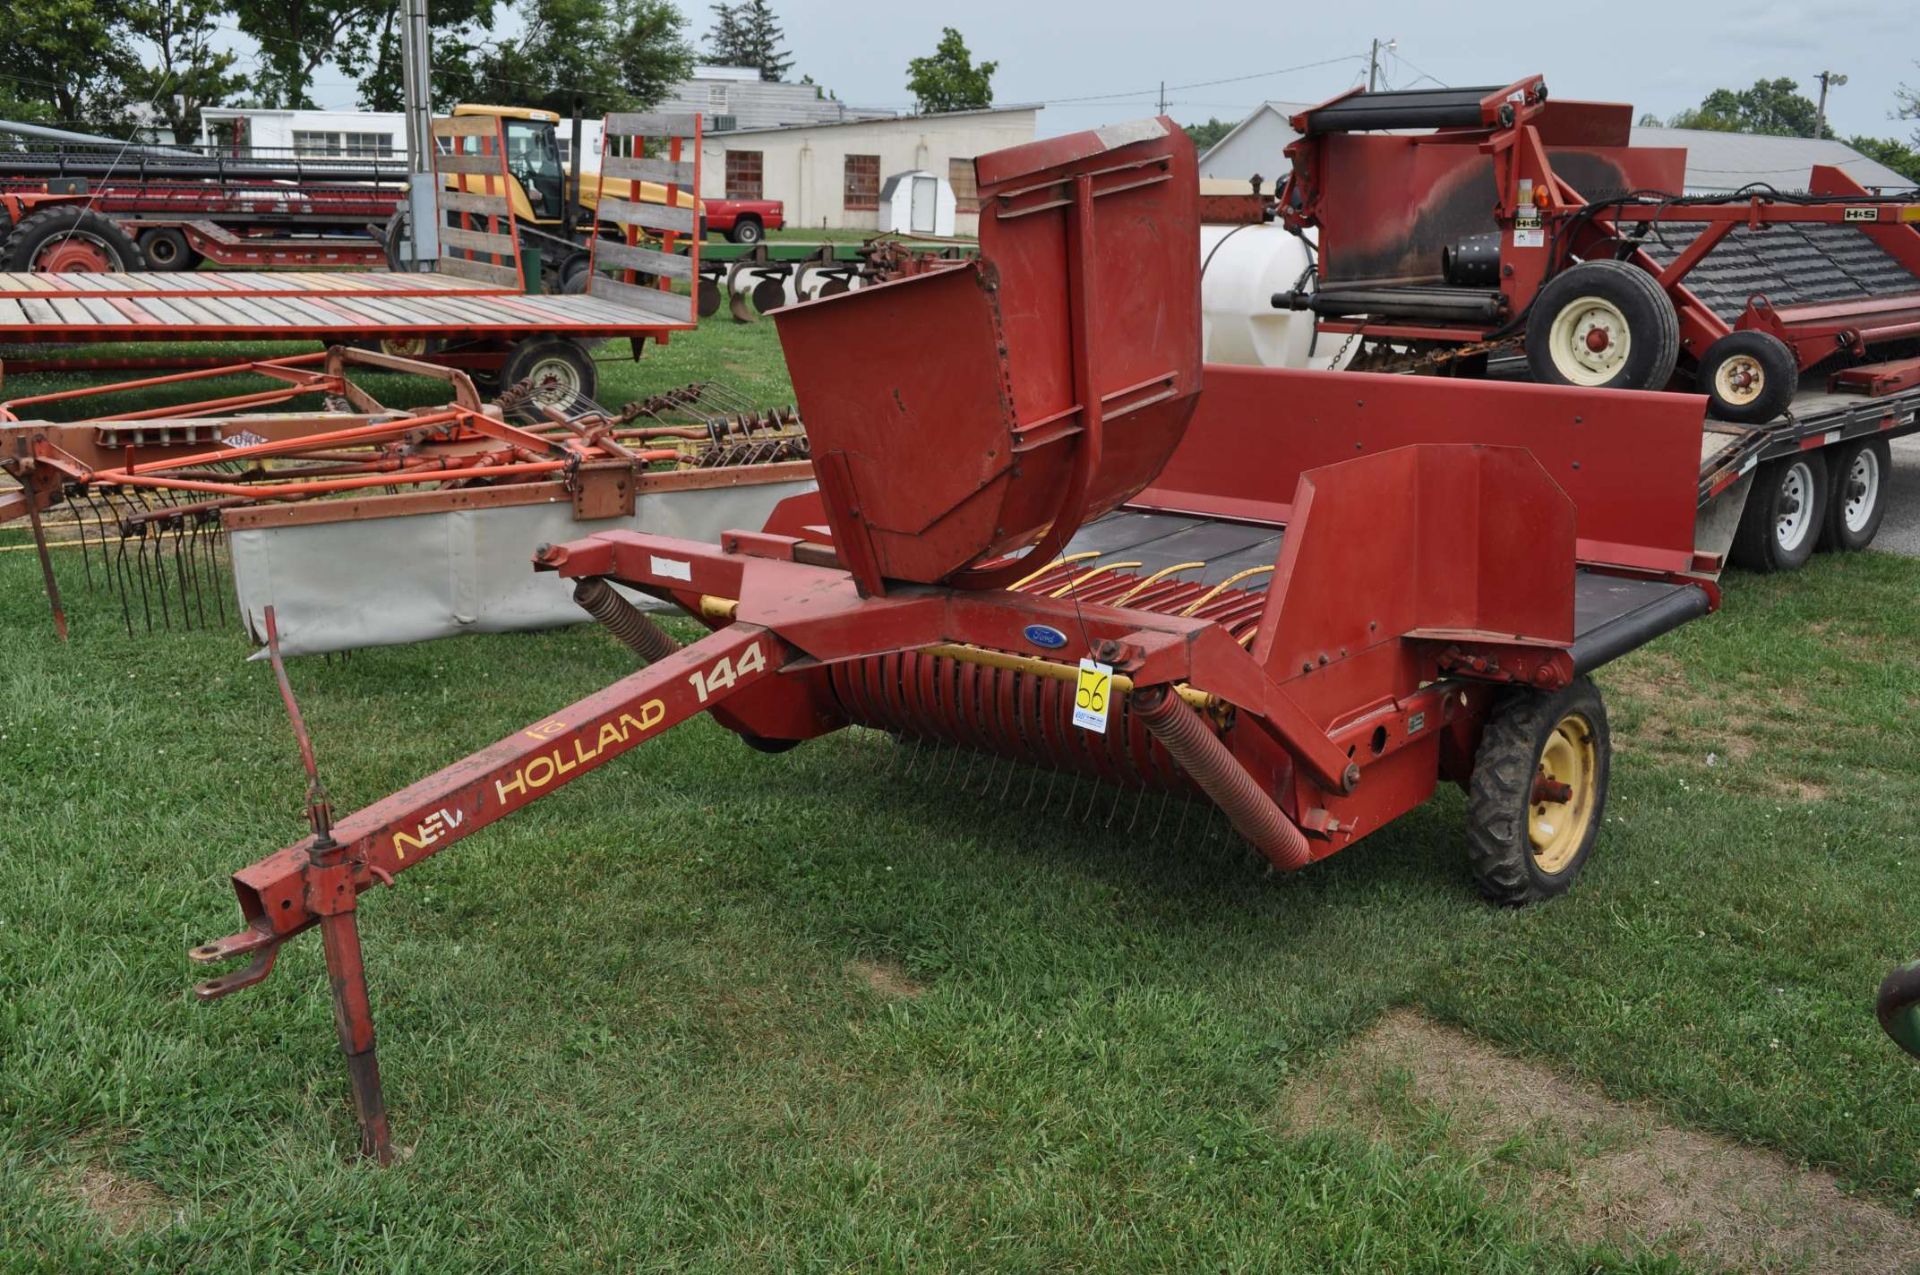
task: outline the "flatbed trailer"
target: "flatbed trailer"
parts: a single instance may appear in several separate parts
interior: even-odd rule
[[[595,237],[585,290],[567,295],[527,294],[499,124],[490,117],[455,117],[434,122],[443,226],[437,272],[0,272],[0,346],[19,345],[29,352],[5,361],[5,370],[36,371],[112,366],[111,359],[50,357],[39,352],[49,346],[133,342],[313,340],[325,344],[369,344],[498,377],[503,386],[526,379],[555,384],[554,394],[592,399],[598,372],[584,342],[627,337],[637,357],[643,341],[695,325],[694,296],[667,290],[675,280],[690,285],[698,268],[697,242],[686,257],[675,253],[678,238],[692,238],[694,213],[681,207],[608,200],[601,216],[626,231],[622,239]],[[625,115],[608,118],[609,138],[640,151],[648,138],[663,142],[673,156],[656,162],[678,178],[674,189],[694,189],[699,178],[696,116]],[[684,137],[694,139],[687,160],[680,159]]]

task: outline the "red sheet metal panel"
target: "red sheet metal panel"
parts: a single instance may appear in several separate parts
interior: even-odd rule
[[[980,159],[982,259],[779,311],[776,318],[802,413],[807,420],[834,537],[866,589],[879,590],[883,579],[929,582],[951,578],[975,563],[1030,546],[1042,562],[1080,524],[1134,495],[1163,466],[1185,426],[1199,382],[1198,186],[1192,145],[1178,127],[1162,118],[1040,141]],[[968,575],[961,582],[984,587],[1025,572],[1015,567]]]
[[[1205,391],[1181,445],[1161,475],[1132,504],[1281,524],[1291,519],[1295,488],[1303,471],[1409,444],[1452,442],[1521,447],[1531,452],[1577,507],[1580,560],[1664,571],[1691,570],[1704,397],[1652,392],[1614,392],[1542,385],[1358,373],[1333,373],[1208,365]]]
[[[1573,639],[1575,507],[1530,454],[1518,447],[1403,446],[1301,474],[1294,512],[1298,522],[1284,541],[1253,652],[1277,680],[1300,675],[1410,634],[1565,646]]]

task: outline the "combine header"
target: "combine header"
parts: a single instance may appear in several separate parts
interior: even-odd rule
[[[1421,804],[1443,778],[1470,788],[1469,858],[1484,893],[1514,905],[1566,890],[1600,834],[1610,758],[1606,714],[1588,671],[1715,605],[1712,585],[1689,577],[1701,401],[1688,397],[1300,372],[1246,383],[1201,367],[1194,151],[1179,127],[1162,118],[1039,142],[980,158],[982,257],[781,311],[777,320],[811,438],[820,491],[783,502],[761,532],[729,532],[716,544],[619,531],[542,547],[534,565],[574,582],[576,600],[646,663],[638,672],[363,810],[335,821],[315,778],[308,836],[234,876],[246,928],[192,950],[196,961],[251,960],[197,989],[208,1000],[260,983],[291,936],[319,927],[365,1153],[385,1159],[389,1142],[356,909],[360,894],[703,711],[766,753],[857,724],[1215,806],[1278,871],[1302,870]],[[613,590],[616,583],[673,602],[713,631],[684,649]]]

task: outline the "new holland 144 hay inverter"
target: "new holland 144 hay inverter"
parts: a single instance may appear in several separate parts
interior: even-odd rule
[[[1280,871],[1303,869],[1420,805],[1443,779],[1468,788],[1470,867],[1488,897],[1516,905],[1560,893],[1583,866],[1601,829],[1609,762],[1607,717],[1589,671],[1716,605],[1714,585],[1692,572],[1700,398],[1530,385],[1200,366],[1197,187],[1193,146],[1172,121],[1157,119],[1037,142],[980,158],[981,257],[780,311],[777,322],[813,447],[819,492],[785,500],[762,530],[729,532],[717,545],[621,531],[539,548],[534,566],[576,581],[576,599],[645,662],[638,671],[357,813],[335,820],[315,783],[308,835],[234,875],[246,927],[191,951],[196,960],[251,959],[197,990],[217,998],[265,979],[283,941],[319,928],[366,1153],[385,1158],[389,1143],[356,910],[359,895],[702,712],[767,753],[855,724],[1213,805]],[[618,595],[614,583],[673,602],[712,631],[684,648]]]

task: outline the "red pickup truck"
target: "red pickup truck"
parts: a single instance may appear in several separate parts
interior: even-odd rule
[[[783,203],[777,200],[710,199],[703,199],[703,230],[705,234],[719,233],[735,243],[752,244],[760,242],[768,230],[781,229],[784,224]]]

